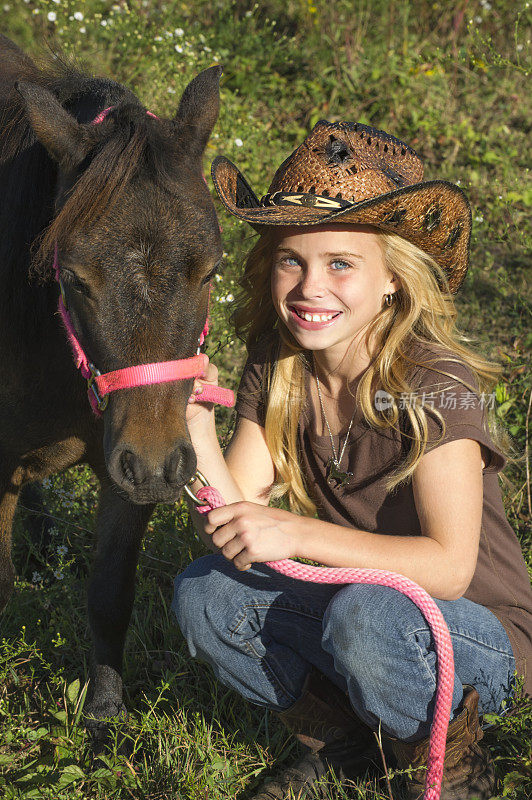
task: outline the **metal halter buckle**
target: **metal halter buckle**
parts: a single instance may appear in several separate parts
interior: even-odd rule
[[[195,505],[199,506],[206,505],[205,500],[200,499],[194,493],[190,487],[197,480],[199,480],[203,487],[209,486],[210,485],[208,481],[202,473],[198,469],[196,472],[189,480],[184,486],[184,490]]]
[[[101,397],[95,384],[95,379],[101,375],[100,371],[89,361],[88,366],[91,373],[91,377],[87,379],[87,386],[89,391],[91,391],[95,399],[99,411],[103,412],[106,408],[108,404],[108,394]]]

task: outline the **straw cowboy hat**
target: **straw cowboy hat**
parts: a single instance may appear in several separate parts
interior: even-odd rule
[[[238,168],[225,157],[219,156],[213,161],[211,173],[216,190],[225,207],[235,216],[246,221],[259,230],[266,225],[315,225],[333,222],[372,225],[384,230],[394,232],[413,243],[433,257],[447,275],[450,291],[456,293],[463,281],[467,272],[471,229],[471,210],[466,196],[458,186],[443,180],[423,181],[423,163],[415,151],[403,142],[380,130],[358,123],[332,123],[321,119],[300,146],[284,161],[276,172],[267,194],[259,200]]]

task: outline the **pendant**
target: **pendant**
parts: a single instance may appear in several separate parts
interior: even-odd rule
[[[342,471],[339,467],[338,463],[331,457],[328,461],[326,471],[327,482],[331,485],[338,487],[347,485],[353,476],[353,472]]]

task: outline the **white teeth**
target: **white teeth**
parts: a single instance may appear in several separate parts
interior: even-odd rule
[[[327,314],[312,314],[308,312],[301,311],[297,309],[294,309],[299,317],[309,322],[327,322],[331,320],[336,316],[336,312],[331,313]]]

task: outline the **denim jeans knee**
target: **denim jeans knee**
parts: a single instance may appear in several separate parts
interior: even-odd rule
[[[384,731],[405,740],[416,740],[428,734],[433,713],[437,671],[436,656],[430,631],[422,613],[411,600],[396,590],[384,587],[354,584],[343,588],[331,601],[324,618],[323,647],[333,655],[335,668],[345,678],[353,706],[365,721],[374,726],[381,723]],[[455,655],[455,677],[453,693],[453,710],[457,709],[462,697],[462,684],[469,683],[476,686],[484,702],[484,711],[498,710],[503,699],[509,696],[509,682],[514,663],[510,645],[503,627],[493,614],[483,607],[462,598],[456,601],[436,601],[449,627]],[[499,692],[488,696],[481,694],[482,675],[487,672],[492,676],[491,689],[497,685]]]
[[[243,573],[237,571],[231,563],[219,555],[211,555],[197,560],[175,579],[175,591],[172,606],[192,656],[208,662],[220,681],[254,703],[280,711],[293,704],[299,697],[309,666],[305,659],[277,638],[276,633],[281,630],[286,616],[289,631],[295,620],[295,613],[283,603],[282,581],[277,580],[259,565]],[[316,638],[318,646],[321,638],[321,613],[317,622]],[[278,621],[272,622],[272,614]]]

